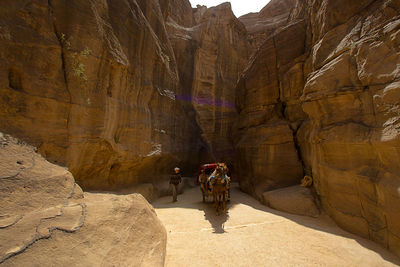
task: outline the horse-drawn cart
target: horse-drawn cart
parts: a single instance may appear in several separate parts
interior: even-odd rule
[[[200,185],[201,193],[202,191],[203,203],[210,199],[212,197],[215,204],[217,213],[221,207],[224,212],[226,209],[226,201],[230,201],[230,183],[229,170],[225,163],[213,163],[211,164],[205,164],[201,166],[199,171],[197,180]]]

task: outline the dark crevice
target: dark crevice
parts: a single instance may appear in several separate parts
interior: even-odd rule
[[[66,86],[66,88],[69,94],[70,99],[70,103],[72,102],[71,95],[71,94],[68,87],[67,73],[66,68],[66,63],[64,51],[64,45],[62,41],[61,40],[61,34],[58,33],[57,29],[53,15],[51,0],[48,0],[48,8],[49,16],[51,20],[53,28],[53,30],[61,48],[61,58],[64,81]]]
[[[21,215],[20,215],[14,220],[15,221],[9,224],[4,226],[5,225],[0,226],[0,229],[4,229],[9,228],[13,226],[19,222],[24,216],[23,214]]]
[[[306,165],[303,159],[301,147],[298,139],[297,136],[298,131],[303,123],[303,121],[301,121],[299,125],[294,126],[294,124],[291,124],[289,119],[287,118],[286,113],[287,103],[279,100],[277,106],[280,110],[279,111],[281,118],[286,121],[289,127],[292,132],[293,138],[293,143],[295,147],[297,153],[298,159],[301,163],[303,172],[303,176],[307,174],[307,175],[311,175],[311,173],[308,173],[307,168],[306,170]]]
[[[48,0],[48,9],[49,17],[51,20],[53,28],[54,33],[61,49],[60,54],[61,52],[61,59],[63,75],[65,86],[65,88],[68,94],[69,98],[69,103],[72,104],[72,95],[70,89],[69,91],[69,86],[67,77],[66,62],[66,57],[64,51],[65,48],[63,43],[61,39],[61,34],[57,31],[57,27],[53,15],[53,8],[51,2],[51,0]],[[70,108],[68,111],[66,123],[66,128],[68,129],[69,128],[70,118]]]
[[[22,78],[22,74],[18,69],[14,68],[10,68],[8,72],[8,76],[9,88],[18,91],[23,91]]]
[[[282,117],[286,119],[285,113],[286,111],[286,106],[287,106],[285,102],[281,102],[281,108],[280,106],[281,112]]]
[[[293,140],[298,157],[299,160],[302,166],[303,172],[303,176],[306,175],[311,175],[311,173],[307,173],[307,171],[305,163],[303,159],[301,148],[299,141],[297,137],[297,133],[300,128],[302,124],[302,122],[295,130],[289,123],[289,126],[292,132],[293,136]]]
[[[281,92],[280,81],[279,74],[278,57],[278,51],[276,43],[275,36],[273,36],[272,39],[273,44],[274,48],[275,56],[275,63],[276,79],[278,90],[278,102],[281,102]]]
[[[304,161],[302,157],[301,149],[297,136],[297,132],[301,125],[302,124],[298,125],[296,129],[290,124],[290,121],[288,117],[287,119],[286,113],[287,103],[283,101],[282,100],[282,94],[279,74],[278,57],[278,53],[274,53],[276,54],[275,63],[275,67],[277,83],[278,91],[278,100],[277,98],[278,103],[277,107],[281,110],[277,111],[281,114],[279,114],[288,124],[288,125],[292,132],[293,136],[293,141],[297,154],[299,160],[302,166],[303,173],[303,177],[306,172],[306,167]],[[272,39],[275,51],[278,51],[275,38],[273,35]]]

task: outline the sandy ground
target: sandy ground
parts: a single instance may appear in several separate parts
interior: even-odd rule
[[[324,215],[317,219],[283,213],[267,208],[249,196],[241,192],[235,185],[232,189],[232,200],[228,207],[227,215],[217,216],[211,203],[202,204],[199,188],[187,189],[184,194],[178,196],[178,202],[172,204],[172,197],[166,197],[158,199],[153,204],[159,217],[166,227],[168,235],[166,266],[311,266],[395,266],[400,264],[399,259],[379,245],[341,230],[337,225]]]

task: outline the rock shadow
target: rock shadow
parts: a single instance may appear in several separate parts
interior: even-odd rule
[[[204,204],[202,201],[202,197],[201,192],[199,187],[197,185],[197,188],[193,188],[187,192],[183,193],[182,195],[178,195],[178,202],[172,202],[172,196],[164,197],[158,199],[152,203],[153,207],[157,209],[179,208],[190,209],[195,209],[204,212],[204,218],[209,222],[213,229],[213,233],[218,234],[222,234],[226,232],[224,228],[225,223],[229,220],[229,209],[235,206],[235,202],[226,202],[226,212],[219,215],[217,215],[214,204],[212,198],[208,198]]]
[[[246,205],[254,209],[260,210],[264,212],[276,215],[287,219],[309,228],[355,240],[357,242],[362,246],[379,254],[384,259],[392,263],[400,266],[400,261],[397,256],[379,244],[348,232],[338,227],[334,221],[325,214],[323,214],[317,218],[290,214],[272,209],[262,204],[254,198],[240,190],[238,184],[232,184],[231,189],[231,202],[227,202],[227,210],[226,214],[217,215],[213,204],[210,198],[206,203],[202,203],[201,193],[199,188],[192,188],[183,194],[178,196],[178,202],[172,203],[172,197],[165,197],[157,200],[152,204],[155,208],[160,209],[177,208],[196,209],[204,212],[204,218],[210,223],[215,234],[220,234],[227,233],[224,226],[229,219],[229,211],[237,205]]]
[[[362,246],[368,249],[377,253],[384,259],[396,265],[400,265],[400,259],[392,252],[380,244],[346,231],[336,224],[328,215],[323,212],[319,217],[315,218],[311,217],[292,214],[272,209],[262,204],[257,200],[249,195],[245,193],[240,190],[239,186],[236,186],[234,189],[235,200],[242,204],[249,206],[255,209],[270,213],[290,220],[306,227],[314,229],[318,231],[329,233],[335,235],[340,236],[354,240]]]

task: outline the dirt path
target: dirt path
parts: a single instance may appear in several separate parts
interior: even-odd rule
[[[232,190],[232,200],[228,207],[228,215],[216,216],[211,203],[207,204],[202,203],[199,188],[188,189],[183,195],[179,195],[177,203],[171,203],[172,197],[165,197],[157,200],[153,204],[159,217],[166,227],[168,235],[166,266],[311,266],[393,266],[400,264],[400,260],[377,244],[345,232],[336,226],[326,215],[316,219],[278,212],[265,207],[235,187]]]

